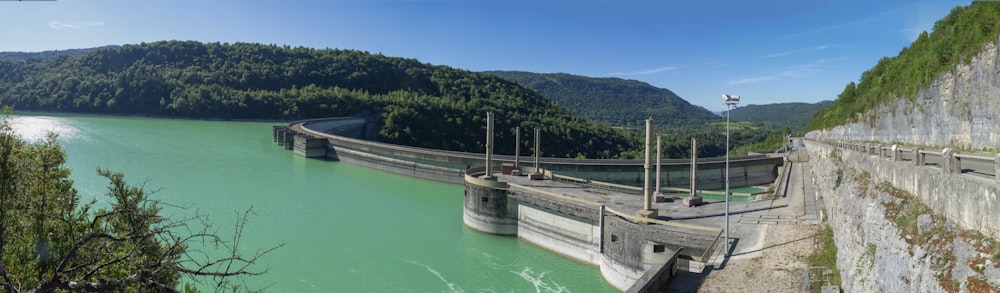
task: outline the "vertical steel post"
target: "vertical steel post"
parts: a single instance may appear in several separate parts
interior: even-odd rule
[[[729,163],[730,149],[729,145],[730,135],[730,111],[731,107],[728,103],[727,105],[726,142],[726,155],[725,178],[725,230],[725,256],[728,257],[730,249],[729,236],[729,211],[730,205],[729,200],[730,196]]]

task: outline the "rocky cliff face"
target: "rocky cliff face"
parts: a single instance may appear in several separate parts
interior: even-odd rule
[[[1000,242],[972,230],[964,230],[956,223],[922,202],[923,196],[912,195],[879,178],[891,166],[883,165],[882,160],[865,154],[839,150],[824,144],[809,142],[810,163],[817,189],[825,204],[827,221],[834,234],[835,243],[838,248],[837,265],[840,270],[844,292],[1000,292]],[[886,160],[884,164],[894,164]]]
[[[870,113],[866,113],[863,117],[870,117],[872,121],[864,123],[854,123],[823,131],[811,132],[810,137],[867,141],[896,142],[932,146],[995,150],[1000,148],[1000,50],[998,41],[984,45],[983,50],[968,63],[958,65],[953,71],[942,74],[926,88],[919,91],[916,98],[912,101],[905,99],[880,107]]]

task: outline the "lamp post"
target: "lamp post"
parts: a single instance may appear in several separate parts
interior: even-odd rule
[[[740,98],[738,95],[723,94],[723,101],[727,108],[726,113],[727,122],[726,125],[726,156],[725,179],[725,244],[725,256],[729,258],[730,249],[729,234],[729,209],[730,193],[729,158],[730,146],[729,148],[730,132],[730,111],[732,107],[738,105]]]

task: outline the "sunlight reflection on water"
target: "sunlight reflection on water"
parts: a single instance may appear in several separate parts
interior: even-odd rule
[[[29,142],[40,142],[44,141],[47,134],[51,132],[57,134],[60,140],[70,140],[75,138],[79,131],[68,121],[60,118],[40,116],[10,116],[7,121],[13,130],[14,134]]]

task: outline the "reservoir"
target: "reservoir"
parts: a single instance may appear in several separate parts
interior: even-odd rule
[[[82,198],[106,202],[107,180],[95,174],[97,167],[123,172],[130,184],[144,184],[154,197],[176,207],[165,207],[165,215],[180,217],[206,213],[223,236],[231,235],[237,214],[253,208],[240,247],[244,255],[284,243],[283,247],[262,258],[257,270],[269,269],[266,275],[247,278],[249,289],[265,289],[269,292],[360,292],[385,291],[432,292],[615,292],[597,269],[511,237],[489,235],[470,230],[462,224],[463,187],[387,173],[345,163],[302,158],[274,144],[269,134],[274,123],[201,121],[96,116],[30,114],[10,117],[14,131],[31,140],[41,139],[46,131],[58,132],[73,172],[71,177]]]

